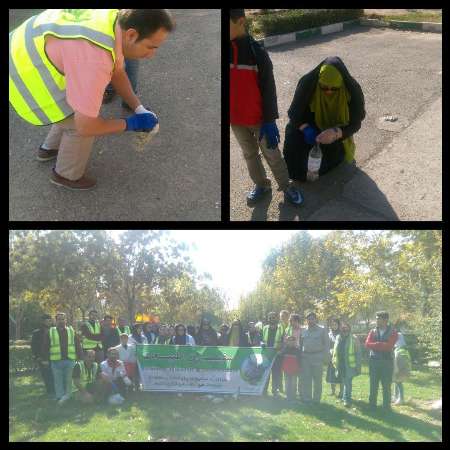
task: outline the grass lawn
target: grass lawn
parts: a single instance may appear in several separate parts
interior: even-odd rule
[[[354,407],[348,410],[329,395],[329,386],[324,383],[323,403],[315,406],[288,406],[284,397],[242,397],[236,400],[230,398],[219,404],[214,404],[202,396],[187,394],[180,398],[173,394],[143,392],[135,395],[119,407],[100,405],[83,407],[72,400],[61,408],[43,396],[43,385],[36,376],[23,376],[10,379],[9,441],[141,441],[319,441],[442,441],[441,416],[436,417],[427,407],[427,401],[441,398],[441,373],[432,370],[414,371],[411,379],[405,383],[406,406],[393,406],[395,412],[388,414],[380,410],[372,414],[367,408],[368,388],[369,382],[367,368],[363,368],[363,374],[354,379]]]

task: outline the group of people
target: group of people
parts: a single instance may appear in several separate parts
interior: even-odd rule
[[[272,62],[267,51],[248,33],[244,9],[230,9],[230,122],[231,128],[241,148],[254,188],[247,197],[248,202],[255,202],[261,199],[272,187],[261,160],[260,149],[269,166],[281,192],[284,191],[287,200],[296,205],[303,204],[303,196],[296,182],[307,180],[309,153],[317,143],[321,146],[322,156],[317,175],[323,175],[344,161],[349,163],[354,160],[355,152],[354,134],[361,128],[361,124],[365,117],[365,104],[363,92],[358,82],[353,78],[342,60],[336,56],[326,58],[313,69],[300,78],[288,113],[289,121],[286,127],[283,156],[279,149],[280,137],[276,122],[279,116],[278,112],[276,88]]]
[[[165,324],[137,323],[130,327],[122,317],[115,324],[111,315],[105,315],[101,323],[96,310],[91,310],[86,321],[76,331],[66,323],[65,313],[57,313],[55,327],[50,315],[44,314],[42,326],[32,333],[32,352],[39,366],[48,394],[62,404],[74,395],[82,402],[89,403],[105,400],[121,403],[131,389],[140,390],[140,381],[137,369],[136,346],[140,344],[208,346],[261,347],[275,348],[277,352],[263,392],[266,396],[270,379],[272,394],[277,397],[285,389],[287,401],[292,402],[298,399],[303,403],[319,403],[322,395],[323,367],[328,364],[326,380],[330,385],[332,395],[337,395],[347,408],[352,403],[352,379],[361,373],[361,345],[359,339],[351,333],[351,325],[346,321],[331,319],[329,329],[318,324],[316,314],[312,311],[305,313],[306,327],[301,327],[301,315],[282,310],[278,316],[274,311],[268,314],[266,326],[259,322],[249,322],[245,329],[238,318],[229,325],[223,323],[216,332],[209,319],[203,318],[199,326],[178,324],[174,326]],[[395,404],[401,404],[404,400],[404,391],[402,381],[409,375],[410,361],[404,338],[389,322],[389,313],[382,311],[376,314],[376,327],[368,334],[365,345],[369,352],[370,406],[376,408],[379,382],[383,389],[383,407],[389,409],[391,404],[391,385],[394,375],[395,387]]]

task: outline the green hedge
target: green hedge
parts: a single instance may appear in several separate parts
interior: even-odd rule
[[[29,344],[24,343],[24,341],[17,341],[20,342],[9,346],[9,372],[15,374],[33,371],[37,368],[35,363],[32,357],[31,348]]]
[[[262,34],[266,36],[271,35],[289,33],[341,22],[358,19],[364,15],[364,9],[345,9],[317,10],[317,12],[306,12],[300,9],[294,9],[292,10],[276,13],[259,15],[253,18],[248,18],[248,25],[250,33],[255,34]]]

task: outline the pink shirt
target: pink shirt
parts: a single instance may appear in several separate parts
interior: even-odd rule
[[[66,95],[67,101],[74,111],[93,118],[98,117],[103,99],[103,95],[106,87],[111,80],[114,69],[124,67],[124,58],[122,48],[122,32],[118,22],[115,29],[116,35],[115,43],[116,61],[115,68],[109,52],[83,39],[59,39],[52,36],[47,36],[45,50],[50,60],[57,68],[61,72],[65,74],[66,82]]]

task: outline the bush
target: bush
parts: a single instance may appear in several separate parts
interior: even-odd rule
[[[33,371],[37,368],[32,356],[31,350],[31,346],[23,341],[19,341],[20,343],[19,345],[17,342],[9,346],[9,372],[16,374]]]
[[[261,15],[249,20],[248,26],[251,33],[262,33],[267,36],[269,35],[289,33],[341,22],[358,19],[363,16],[363,9],[342,9],[320,10],[313,12],[306,12],[300,9],[294,9],[278,13]]]

